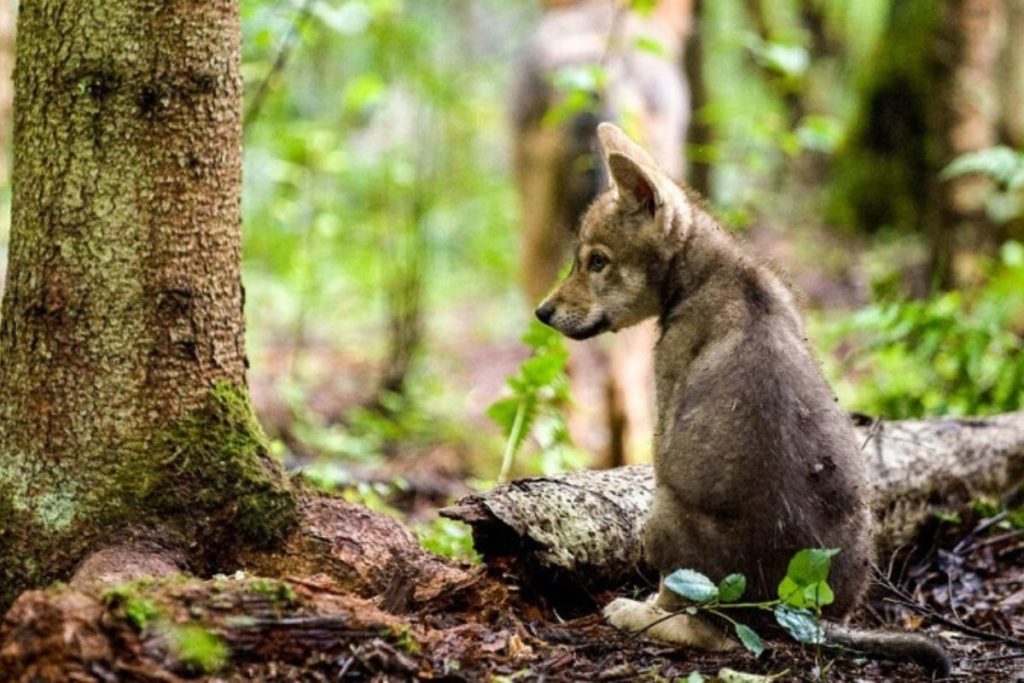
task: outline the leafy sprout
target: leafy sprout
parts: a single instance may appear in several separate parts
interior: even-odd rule
[[[725,610],[740,608],[772,611],[776,620],[798,643],[821,644],[826,640],[820,624],[821,608],[831,603],[835,598],[828,581],[832,558],[841,551],[836,548],[801,549],[790,561],[786,573],[777,589],[778,599],[768,601],[745,603],[738,602],[746,591],[746,578],[741,574],[731,574],[716,585],[708,576],[692,569],[679,569],[665,577],[664,587],[695,604],[683,610],[690,614],[696,614],[702,610],[724,619],[732,625],[737,637],[746,649],[756,656],[760,656],[764,650],[763,642],[754,630],[730,617]]]

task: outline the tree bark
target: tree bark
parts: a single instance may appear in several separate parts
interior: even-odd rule
[[[18,25],[15,94],[12,228],[8,279],[0,326],[0,601],[6,604],[21,588],[67,576],[76,562],[101,545],[140,538],[190,549],[190,567],[203,572],[239,545],[273,542],[286,534],[296,518],[295,502],[270,459],[248,403],[240,270],[241,99],[239,10],[235,0],[188,2],[41,0],[22,4]]]
[[[465,498],[440,513],[472,525],[476,547],[489,563],[497,564],[535,588],[553,593],[582,589],[591,592],[614,587],[649,573],[642,563],[641,529],[650,504],[654,481],[650,466],[635,466],[603,471],[584,471],[562,476],[525,479]],[[883,552],[912,541],[921,524],[937,509],[951,510],[969,504],[977,495],[1001,495],[1024,480],[1024,413],[1014,413],[983,419],[947,419],[876,422],[857,427],[875,486],[876,543]]]
[[[1005,41],[1006,18],[1002,0],[945,0],[941,8],[942,17],[935,47],[941,75],[938,84],[938,96],[934,102],[937,127],[935,138],[940,168],[962,155],[994,146],[998,141],[999,105],[999,60]],[[992,180],[977,174],[968,174],[949,179],[939,185],[937,215],[930,221],[931,235],[930,243],[933,280],[945,288],[957,285],[957,254],[979,252],[992,253],[999,244],[995,228],[986,217],[985,203],[992,190]]]
[[[8,183],[9,146],[11,129],[11,111],[13,95],[13,85],[12,80],[14,49],[15,5],[9,0],[0,0],[0,187]]]

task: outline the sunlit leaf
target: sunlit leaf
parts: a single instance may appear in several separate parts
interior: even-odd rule
[[[718,587],[706,576],[691,569],[681,569],[673,572],[663,579],[666,588],[679,595],[695,602],[707,602],[718,596]]]

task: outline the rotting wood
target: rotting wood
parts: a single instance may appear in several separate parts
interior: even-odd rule
[[[484,493],[468,496],[440,512],[442,516],[472,525],[476,547],[489,564],[497,565],[530,585],[552,585],[558,590],[573,586],[592,591],[615,587],[645,574],[641,559],[641,530],[653,489],[653,470],[648,466],[632,466],[602,471],[585,471],[559,476],[522,479]],[[1024,411],[985,418],[876,421],[861,419],[857,428],[875,485],[873,505],[877,522],[876,542],[882,553],[911,542],[919,528],[937,509],[956,510],[980,495],[999,496],[1024,481]]]

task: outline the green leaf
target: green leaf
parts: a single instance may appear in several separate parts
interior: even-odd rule
[[[800,642],[810,644],[819,644],[825,642],[824,632],[815,616],[808,610],[791,608],[785,605],[780,605],[775,608],[774,613],[777,622],[787,630],[794,639]]]
[[[705,683],[706,679],[699,671],[694,671],[689,674],[685,680],[685,683]]]
[[[681,569],[675,571],[665,578],[664,583],[665,587],[679,595],[695,602],[707,602],[718,596],[718,587],[706,576],[691,569]]]
[[[841,551],[837,548],[826,549],[820,548],[802,550],[795,554],[788,565],[787,576],[800,586],[805,586],[827,580],[830,568],[831,558]]]
[[[511,432],[516,416],[519,407],[520,399],[514,396],[498,400],[491,405],[487,410],[487,414],[502,430],[506,436]]]
[[[749,627],[743,624],[735,623],[735,632],[746,649],[758,657],[763,653],[764,649],[763,644],[758,634]]]
[[[723,579],[718,586],[718,591],[720,600],[725,603],[735,602],[741,598],[746,589],[746,580],[744,575],[740,574],[731,574]]]
[[[998,146],[962,155],[953,160],[940,174],[940,178],[945,179],[960,175],[971,173],[980,173],[988,176],[1011,189],[1015,188],[1024,169],[1024,154],[1004,146]]]
[[[564,369],[568,354],[563,350],[552,350],[545,353],[536,355],[523,362],[520,369],[522,377],[529,386],[539,388],[551,384],[560,374]]]
[[[834,593],[827,582],[823,581],[805,587],[803,591],[804,602],[809,606],[820,608],[830,604],[834,601]]]
[[[523,343],[535,350],[550,346],[563,347],[560,333],[536,320],[531,322],[527,330],[522,337]]]
[[[788,575],[780,583],[778,587],[778,597],[786,604],[798,608],[802,608],[807,606],[803,593],[803,587],[795,582]]]

